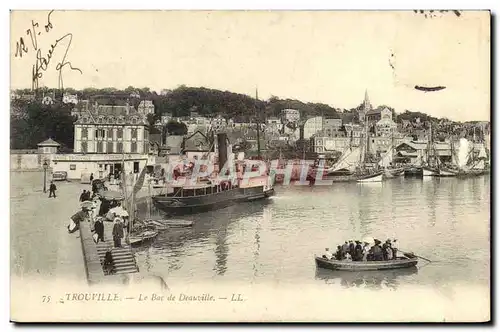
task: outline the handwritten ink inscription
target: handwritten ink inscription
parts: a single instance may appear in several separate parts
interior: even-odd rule
[[[29,38],[31,45],[29,47],[22,36],[16,43],[16,48],[15,57],[21,58],[25,55],[30,53],[30,47],[33,49],[35,56],[35,63],[32,67],[32,84],[32,90],[38,89],[39,85],[39,80],[43,77],[43,73],[47,71],[48,69],[55,51],[59,45],[66,44],[65,49],[60,47],[60,49],[64,49],[64,54],[61,60],[56,65],[55,69],[59,72],[58,83],[59,90],[63,88],[63,69],[67,68],[73,71],[77,71],[81,74],[83,74],[79,68],[73,67],[70,61],[67,60],[68,53],[73,39],[73,33],[67,33],[53,42],[50,46],[48,51],[42,51],[39,46],[38,36],[41,36],[42,32],[48,33],[51,32],[54,26],[51,20],[51,15],[55,11],[51,10],[48,15],[46,21],[41,30],[39,23],[32,20],[30,28],[26,30],[26,34]]]

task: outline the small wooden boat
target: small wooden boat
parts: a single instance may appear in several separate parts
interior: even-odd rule
[[[139,245],[145,242],[147,242],[155,238],[158,234],[158,232],[150,230],[145,230],[147,231],[142,231],[138,233],[130,235],[129,239],[130,245]]]
[[[145,223],[147,226],[151,226],[155,228],[157,230],[166,230],[172,228],[180,228],[191,227],[195,224],[194,223],[193,221],[176,219],[177,220],[146,220]]]
[[[344,271],[350,271],[354,272],[359,271],[387,270],[392,269],[397,269],[413,267],[417,266],[418,260],[416,257],[411,258],[403,257],[399,257],[395,260],[375,261],[341,261],[333,259],[331,260],[325,258],[319,257],[315,257],[315,262],[317,267],[326,269]]]

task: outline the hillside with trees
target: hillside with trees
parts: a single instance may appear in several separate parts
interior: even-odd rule
[[[152,91],[148,88],[138,88],[130,86],[123,90],[112,88],[105,88],[101,89],[89,88],[78,90],[68,88],[63,92],[77,95],[79,100],[88,100],[92,103],[112,105],[123,105],[128,103],[137,108],[141,100],[151,100],[155,107],[155,113],[148,116],[148,122],[152,125],[161,118],[162,114],[169,113],[176,117],[188,116],[193,110],[202,116],[209,117],[220,115],[227,119],[231,118],[238,122],[245,122],[254,121],[258,115],[262,122],[266,117],[278,116],[282,110],[287,108],[299,110],[303,119],[308,117],[319,116],[341,118],[344,123],[358,122],[358,111],[364,107],[362,103],[353,109],[339,109],[329,105],[320,103],[309,103],[294,99],[283,99],[273,96],[267,100],[257,100],[252,96],[202,87],[191,87],[181,86],[173,90],[163,90],[159,93]],[[48,137],[52,137],[69,148],[73,148],[73,118],[69,115],[73,106],[64,104],[58,101],[52,106],[42,105],[39,100],[41,95],[53,93],[60,101],[61,91],[52,91],[46,88],[41,88],[37,95],[37,101],[31,101],[14,100],[11,105],[11,149],[25,149],[36,148],[36,144]],[[436,122],[440,120],[421,112],[414,112],[408,110],[394,117],[396,121],[408,120],[413,123],[419,117],[421,122]],[[19,95],[32,93],[27,89],[14,91]],[[184,128],[178,128],[171,124],[173,130],[183,132]],[[388,107],[396,115],[394,109],[389,106],[381,105],[376,108]]]

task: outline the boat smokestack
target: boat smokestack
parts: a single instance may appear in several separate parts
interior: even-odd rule
[[[228,158],[227,133],[219,133],[217,134],[218,152],[218,160],[219,172],[222,170],[226,163]]]

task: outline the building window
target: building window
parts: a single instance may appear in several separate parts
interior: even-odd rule
[[[70,164],[70,170],[76,170],[76,164]]]
[[[112,142],[108,142],[107,145],[107,153],[111,153],[115,152],[113,150],[113,144]]]
[[[122,142],[118,142],[117,145],[117,152],[119,153],[123,153],[123,144]]]
[[[117,130],[117,139],[122,139],[123,137],[123,130],[124,129],[120,128]]]
[[[131,145],[131,153],[137,153],[137,144],[136,142],[132,142]]]
[[[88,147],[87,142],[81,142],[81,149],[83,153],[87,153],[88,151]]]
[[[134,128],[132,129],[131,130],[131,135],[133,139],[137,139],[137,130],[138,129]]]
[[[87,128],[82,128],[82,132],[81,133],[82,139],[87,139],[88,135],[88,131]]]
[[[103,153],[103,143],[101,142],[97,142],[97,153]]]

